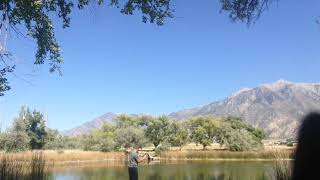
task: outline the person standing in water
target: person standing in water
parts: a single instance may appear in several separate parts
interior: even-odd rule
[[[146,156],[143,156],[141,159],[139,156],[139,151],[141,151],[141,146],[137,146],[133,149],[129,150],[127,150],[128,156],[128,164],[129,180],[138,180],[138,164],[146,159]]]

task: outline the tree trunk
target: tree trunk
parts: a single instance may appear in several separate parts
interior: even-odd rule
[[[206,150],[206,145],[203,145],[203,150]]]

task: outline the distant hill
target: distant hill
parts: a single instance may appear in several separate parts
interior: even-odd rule
[[[62,132],[63,135],[72,136],[76,136],[84,134],[87,134],[91,132],[91,131],[100,127],[106,122],[112,122],[112,119],[116,118],[118,115],[115,113],[109,112],[91,121],[89,121],[77,127]]]
[[[204,115],[229,116],[240,116],[253,126],[263,128],[270,138],[286,138],[294,136],[301,119],[306,113],[320,109],[320,84],[310,83],[296,83],[280,80],[271,84],[262,84],[254,88],[249,88],[243,89],[220,101],[213,102],[206,105],[179,111],[169,114],[169,117],[179,120],[187,119],[193,116]],[[109,121],[116,117],[117,115],[113,113],[108,113],[92,121],[86,123],[78,127],[65,132],[68,135],[77,135],[87,133],[93,129],[101,126],[103,122]]]

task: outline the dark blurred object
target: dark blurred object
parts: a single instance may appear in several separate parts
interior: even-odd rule
[[[315,112],[311,113],[305,117],[300,127],[298,137],[298,145],[296,150],[295,159],[292,177],[293,180],[307,180],[320,179],[320,165],[319,167],[320,159],[320,114]]]

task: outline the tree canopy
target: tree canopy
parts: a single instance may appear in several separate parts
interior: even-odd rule
[[[156,149],[162,142],[163,142],[166,140],[168,135],[170,122],[167,116],[161,116],[160,117],[154,118],[149,122],[145,131],[145,134],[148,139],[152,142]]]
[[[189,127],[191,132],[191,137],[196,144],[200,144],[202,145],[204,149],[208,146],[211,145],[217,133],[217,129],[220,123],[218,119],[214,117],[210,116],[199,116],[197,117],[191,118],[191,120],[189,122]]]
[[[172,121],[169,126],[168,137],[168,141],[170,144],[170,145],[179,147],[181,151],[183,145],[187,145],[185,144],[189,143],[189,136],[187,127],[186,123],[180,122]]]
[[[22,106],[19,113],[18,117],[14,120],[13,125],[5,135],[6,137],[4,142],[5,146],[4,150],[11,151],[18,151],[30,149],[42,149],[46,143],[47,135],[47,129],[45,123],[44,117],[42,113],[36,110],[32,111],[28,108],[24,106]]]
[[[228,117],[222,122],[218,128],[217,133],[217,137],[216,135],[215,140],[221,145],[225,146],[227,150],[234,151],[248,151],[254,149],[256,149],[262,146],[262,139],[264,138],[264,134],[263,131],[250,125],[246,123],[240,118],[232,117]]]
[[[229,14],[229,18],[233,21],[239,21],[244,22],[248,24],[254,23],[261,15],[264,11],[268,9],[270,5],[274,0],[220,0],[222,7],[221,11],[225,11]]]

